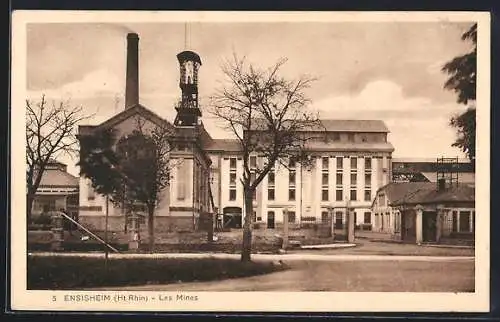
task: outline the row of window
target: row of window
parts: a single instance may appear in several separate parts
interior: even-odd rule
[[[339,228],[343,226],[344,220],[344,212],[339,211],[335,213],[334,221],[335,219],[335,226]],[[330,222],[330,217],[329,212],[325,211],[321,213],[321,223],[325,224]],[[296,213],[293,211],[288,211],[288,223],[296,223]],[[371,224],[371,212],[364,212],[364,216],[363,221],[364,224]],[[275,211],[267,211],[267,218],[268,222],[273,221],[274,223],[275,215]],[[253,215],[253,221],[262,221],[262,217],[258,216],[254,210]],[[357,223],[357,214],[358,213],[354,212],[354,222]],[[310,218],[315,221],[314,217]],[[301,219],[305,220],[306,218]]]
[[[329,201],[329,186],[330,174],[328,173],[330,157],[322,157],[323,168],[322,169],[322,188],[321,201]],[[357,189],[356,186],[358,181],[357,164],[358,157],[351,157],[351,164],[350,185],[351,187],[349,199],[353,201],[358,201]],[[344,200],[343,189],[343,157],[337,157],[336,190],[335,200],[340,201]],[[289,174],[288,201],[295,201],[296,197],[296,170],[295,172],[296,162],[290,158],[289,167]],[[236,181],[236,172],[237,158],[230,158],[230,175],[229,200],[234,202],[237,198]],[[366,189],[364,196],[365,201],[371,201],[371,186],[372,180],[371,165],[372,167],[371,158],[364,158],[366,171],[364,176]],[[270,170],[267,176],[268,184],[268,200],[275,200],[275,191],[276,187],[275,174],[274,170]],[[257,160],[256,156],[250,156],[250,168],[253,169],[256,167]],[[257,198],[254,190],[253,200]],[[252,173],[253,177],[256,174]]]
[[[288,201],[296,201],[296,188],[291,186],[288,190]],[[229,200],[234,202],[237,198],[237,192],[236,187],[230,187],[229,192]],[[275,200],[275,191],[276,191],[275,187],[268,187],[268,193],[267,198],[270,202]],[[344,201],[344,192],[341,188],[336,190],[335,199],[337,201]],[[330,201],[329,194],[329,189],[322,189],[321,200],[324,201]],[[350,190],[349,199],[352,201],[359,201],[357,191],[353,189],[354,190]],[[371,201],[371,190],[368,189],[364,191],[364,201]],[[255,200],[255,194],[254,197]]]
[[[358,164],[358,158],[356,157],[351,157],[350,160],[350,166],[351,170],[357,170]],[[371,170],[372,168],[372,159],[365,156],[364,161],[364,169],[367,170]],[[344,157],[336,157],[336,166],[337,170],[339,170],[343,169],[343,163]],[[322,157],[322,169],[325,170],[329,169],[329,161],[330,157]]]
[[[364,170],[372,170],[372,158],[368,157],[364,158]],[[350,157],[350,167],[352,170],[356,170],[358,166],[358,157]],[[250,168],[257,168],[257,156],[250,156],[249,160],[249,164]],[[343,165],[344,157],[336,157],[336,169],[343,169]],[[329,169],[329,161],[330,157],[322,157],[322,169]],[[238,158],[234,157],[229,158],[230,162],[230,169],[237,169],[237,159]],[[296,163],[292,158],[289,163],[289,168],[296,168]]]

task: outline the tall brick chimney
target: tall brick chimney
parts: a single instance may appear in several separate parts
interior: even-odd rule
[[[127,54],[126,77],[125,106],[125,109],[129,108],[139,103],[139,66],[138,62],[139,58],[139,38],[138,34],[134,33],[127,33]]]

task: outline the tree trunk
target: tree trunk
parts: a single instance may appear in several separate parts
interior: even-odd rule
[[[148,207],[148,227],[149,247],[149,251],[152,252],[154,251],[155,242],[154,229],[154,207]]]
[[[242,251],[241,256],[241,261],[246,262],[251,261],[252,239],[252,233],[253,211],[253,198],[252,191],[246,187],[244,187],[244,195],[245,211],[243,229]]]
[[[108,264],[109,251],[108,246],[108,229],[109,209],[109,196],[106,195],[105,200],[105,208],[106,206],[105,213],[105,225],[104,240],[106,244],[105,247],[105,268],[107,272]]]
[[[32,194],[28,193],[27,196],[27,210],[26,208],[27,214],[27,224],[28,226],[31,222],[32,216],[32,210],[34,199],[34,194]]]

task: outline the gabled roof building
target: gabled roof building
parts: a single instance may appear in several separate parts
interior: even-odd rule
[[[456,239],[469,241],[474,240],[475,222],[475,185],[470,183],[459,183],[450,185],[427,182],[411,182],[397,183],[393,182],[379,189],[373,202],[372,209],[375,216],[373,230],[390,234],[395,239],[405,241],[414,242],[418,244],[426,242],[431,243],[447,242]]]

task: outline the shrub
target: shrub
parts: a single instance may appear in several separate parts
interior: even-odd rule
[[[46,226],[50,226],[51,224],[51,216],[47,214],[41,214],[33,219],[33,224],[37,225]]]

